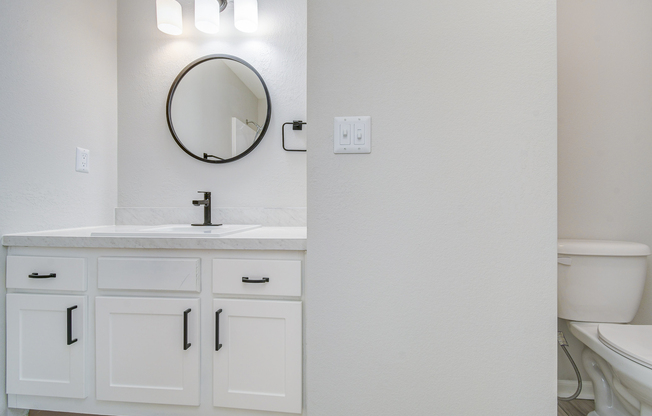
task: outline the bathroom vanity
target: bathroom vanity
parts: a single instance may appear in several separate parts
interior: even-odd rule
[[[3,244],[8,247],[6,287],[7,339],[7,393],[10,408],[118,415],[261,415],[271,412],[299,414],[303,412],[303,275],[306,244],[306,227],[262,227],[217,237],[150,237],[131,232],[135,227],[117,226],[10,235],[3,237]]]

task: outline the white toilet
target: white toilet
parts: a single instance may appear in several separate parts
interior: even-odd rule
[[[652,253],[647,245],[636,243],[615,241],[559,239],[558,244],[558,316],[569,321],[569,329],[586,347],[582,354],[583,364],[593,383],[596,410],[588,416],[652,416],[652,325],[625,325],[634,318],[641,300],[645,282],[647,257]]]

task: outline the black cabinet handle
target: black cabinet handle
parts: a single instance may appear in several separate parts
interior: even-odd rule
[[[215,316],[215,351],[219,351],[222,346],[223,345],[219,343],[219,316],[222,311],[222,309],[220,309],[216,311]]]
[[[188,308],[188,309],[184,311],[184,337],[183,344],[184,348],[182,349],[187,350],[191,345],[191,343],[188,343],[188,314],[191,312],[191,308]]]
[[[78,341],[78,339],[72,339],[72,311],[78,307],[77,305],[67,308],[67,345],[70,345]]]
[[[265,283],[269,282],[270,279],[268,277],[264,277],[260,280],[252,280],[247,277],[242,277],[242,282],[245,283]]]
[[[40,275],[37,273],[32,273],[27,276],[30,278],[35,278],[39,279],[46,278],[56,278],[56,273],[51,273],[47,275]]]

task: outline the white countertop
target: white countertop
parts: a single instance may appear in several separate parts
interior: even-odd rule
[[[164,249],[220,249],[243,250],[307,250],[307,227],[269,227],[265,226],[221,237],[154,237],[132,236],[92,236],[91,233],[102,232],[127,232],[143,227],[130,225],[91,227],[3,235],[2,246],[38,247],[104,248],[141,248]]]

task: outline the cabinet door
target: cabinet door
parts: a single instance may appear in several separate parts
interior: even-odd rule
[[[96,297],[96,357],[97,399],[102,400],[183,405],[199,405],[199,383],[200,373],[199,298],[152,298]]]
[[[6,299],[7,327],[7,380],[6,393],[17,394],[74,398],[87,398],[85,384],[86,307],[86,296],[37,295],[29,294],[7,294]]]
[[[214,299],[215,337],[213,372],[213,406],[258,410],[295,413],[302,413],[302,307],[299,301],[260,301],[233,299]]]

